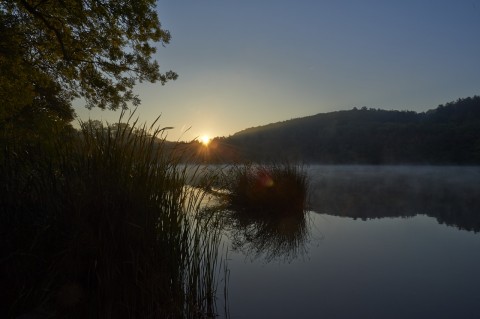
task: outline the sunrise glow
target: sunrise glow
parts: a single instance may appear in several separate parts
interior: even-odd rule
[[[200,137],[200,141],[203,145],[208,146],[208,144],[209,144],[211,140],[209,136],[205,135],[204,135]]]

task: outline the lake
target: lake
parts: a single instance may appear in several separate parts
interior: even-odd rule
[[[228,267],[230,271],[228,286],[228,309],[230,318],[480,318],[480,167],[382,166],[311,166],[306,169],[310,178],[310,208],[300,226],[282,227],[281,235],[259,240],[255,235],[243,236],[230,230],[223,239],[228,250]],[[293,234],[285,235],[286,229]]]

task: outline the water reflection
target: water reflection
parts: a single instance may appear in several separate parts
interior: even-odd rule
[[[328,166],[314,165],[307,169],[310,181],[309,200],[311,210],[318,213],[364,220],[391,217],[412,217],[420,214],[435,218],[439,223],[469,231],[480,232],[480,167],[441,167],[419,166]],[[277,260],[290,261],[305,253],[311,230],[311,223],[308,216],[303,210],[296,212],[289,211],[266,213],[256,210],[226,208],[219,205],[210,208],[204,215],[215,221],[217,226],[224,230],[234,249],[254,259],[261,257],[268,261]]]
[[[310,198],[312,209],[316,212],[345,217],[368,219],[390,217],[411,217],[419,214],[423,214],[436,218],[439,223],[470,231],[480,232],[480,167],[393,167],[343,166],[316,166],[311,168],[310,172],[312,179]]]
[[[311,166],[308,170],[311,183],[310,194],[311,207],[318,213],[309,212],[305,215],[292,215],[299,219],[288,220],[287,216],[275,219],[261,219],[257,216],[236,211],[222,210],[222,218],[238,251],[229,255],[229,309],[232,317],[247,318],[476,318],[478,313],[480,277],[475,275],[480,266],[480,234],[472,233],[480,231],[480,168],[433,167]],[[308,258],[289,263],[265,263],[259,258],[251,262],[245,260],[245,253],[254,256],[264,255],[269,260],[277,258],[291,260],[308,249]],[[463,231],[439,225],[431,217],[442,223],[469,231]]]
[[[226,236],[231,240],[233,251],[239,251],[253,259],[262,258],[268,262],[275,260],[288,261],[292,260],[305,253],[305,244],[308,240],[309,221],[304,211],[279,211],[275,213],[263,214],[257,210],[253,211],[237,209],[211,209],[203,214],[209,218],[215,217],[216,226],[225,231]]]

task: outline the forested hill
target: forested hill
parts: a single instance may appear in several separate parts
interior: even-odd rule
[[[290,159],[316,163],[409,164],[480,164],[480,95],[447,103],[427,112],[399,111],[364,108],[320,114],[243,130],[229,137],[215,139],[216,147],[210,155],[218,160],[224,158],[227,162],[234,149],[236,155],[248,160],[263,161]]]

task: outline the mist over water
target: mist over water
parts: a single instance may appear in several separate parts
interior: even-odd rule
[[[388,166],[329,166],[313,165],[307,169],[310,179],[310,211],[306,215],[308,232],[295,249],[306,252],[295,259],[271,259],[248,255],[248,250],[233,250],[229,252],[229,265],[230,271],[229,294],[230,314],[232,318],[467,318],[477,318],[480,301],[480,277],[477,273],[480,263],[480,167]]]
[[[312,166],[309,171],[312,180],[310,197],[311,207],[315,212],[347,217],[366,219],[389,217],[405,217],[423,214],[436,218],[438,222],[457,227],[464,230],[480,231],[480,167],[408,166]]]

